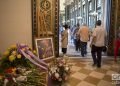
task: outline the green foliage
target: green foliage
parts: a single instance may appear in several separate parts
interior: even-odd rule
[[[16,45],[12,45],[11,47],[7,49],[1,57],[0,66],[0,74],[3,74],[5,72],[3,71],[9,68],[14,67],[16,68],[20,66],[21,67],[22,66],[23,67],[27,67],[31,68],[31,64],[29,60],[21,54],[20,53],[17,48]],[[30,49],[31,51],[33,50],[31,49]]]
[[[46,74],[47,76],[46,72],[41,71],[25,57],[19,52],[16,46],[17,45],[12,45],[11,47],[7,49],[5,53],[2,55],[0,55],[1,60],[0,61],[0,78],[2,77],[2,79],[0,79],[0,85],[1,86],[3,86],[5,78],[7,79],[8,78],[14,78],[12,77],[16,78],[20,76],[27,76],[27,81],[17,81],[17,83],[12,80],[9,80],[8,84],[7,82],[7,86],[45,86],[46,82]],[[23,74],[27,71],[33,71],[28,74],[26,75]],[[23,72],[19,71],[20,68],[23,71],[22,69],[25,69],[25,72],[21,73]],[[36,51],[33,52],[31,48],[30,50],[36,55]],[[8,71],[6,74],[6,70]]]
[[[41,72],[41,74],[39,70],[32,69],[34,70],[29,74],[30,75],[26,77],[28,77],[28,83],[29,81],[28,86],[45,86],[46,82],[46,74],[47,76],[46,72]]]

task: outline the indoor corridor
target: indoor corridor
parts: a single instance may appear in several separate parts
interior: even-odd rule
[[[74,42],[75,41],[71,40],[71,35],[69,29],[68,31],[68,41],[67,52],[67,56],[71,57],[72,59],[72,57],[77,58],[83,58],[81,55],[81,51],[76,51],[75,48]],[[87,53],[84,58],[91,58],[91,47],[90,49],[91,38],[89,42],[88,40],[87,47]],[[61,47],[61,35],[59,33],[59,55],[62,56]],[[105,53],[102,54],[105,55]]]
[[[71,73],[69,77],[68,76],[68,80],[61,86],[120,86],[120,82],[119,81],[117,82],[113,80],[112,79],[112,74],[119,74],[120,72],[120,58],[118,58],[118,62],[114,62],[114,56],[108,56],[104,53],[102,53],[102,63],[101,68],[98,68],[94,66],[94,67],[92,66],[93,62],[91,54],[90,41],[88,42],[87,49],[87,55],[84,57],[82,57],[80,52],[75,51],[75,48],[73,42],[71,42],[70,35],[69,33],[68,39],[69,39],[68,43],[67,52],[68,57],[66,57],[70,59],[69,64],[73,65],[72,66],[71,69]],[[62,56],[61,47],[61,42],[59,41],[59,51],[60,57]],[[59,40],[61,40],[61,37],[59,36],[60,39]]]

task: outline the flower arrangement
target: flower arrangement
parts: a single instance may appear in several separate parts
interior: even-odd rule
[[[1,57],[0,66],[0,86],[2,86],[4,83],[4,86],[28,86],[32,85],[37,86],[35,85],[45,86],[45,81],[47,81],[43,78],[45,78],[45,73],[47,72],[40,72],[40,69],[39,71],[38,66],[43,68],[46,69],[44,68],[48,69],[47,68],[40,65],[40,61],[38,59],[38,63],[35,59],[37,58],[35,56],[37,55],[36,51],[29,47],[29,46],[23,44],[19,45],[21,44],[16,44],[11,46],[5,51]],[[46,65],[43,61],[42,63],[45,65]],[[36,58],[33,58],[34,57]]]
[[[3,54],[2,59],[1,57],[1,62],[0,67],[1,65],[2,70],[0,70],[0,72],[4,73],[4,71],[10,68],[14,68],[20,66],[30,67],[29,61],[17,50],[17,46],[15,45],[13,45],[9,47]],[[29,50],[32,50],[30,47]],[[24,51],[24,48],[23,49]],[[35,51],[34,50],[34,52],[35,52]]]
[[[58,85],[58,83],[62,84],[64,82],[68,79],[68,75],[70,74],[71,65],[68,64],[68,60],[70,59],[67,58],[58,58],[54,60],[53,64],[51,64],[49,71],[50,76],[53,82],[53,83],[57,83]]]

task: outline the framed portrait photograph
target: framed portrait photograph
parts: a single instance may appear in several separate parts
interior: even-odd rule
[[[52,38],[37,38],[39,39],[35,39],[36,47],[36,48],[38,55],[39,58],[45,60],[49,59],[54,57],[54,53],[53,42]]]

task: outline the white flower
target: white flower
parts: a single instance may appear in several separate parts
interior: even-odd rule
[[[59,74],[57,73],[55,73],[55,77],[58,79],[59,78]]]
[[[16,79],[14,77],[12,78],[15,83],[16,81]]]
[[[65,69],[67,72],[69,69],[69,67],[66,66]]]
[[[59,65],[60,67],[64,65],[62,63],[61,64],[60,62]]]
[[[23,74],[26,75],[27,75],[33,71],[27,71]]]
[[[20,76],[15,79],[18,81],[27,81],[27,76]]]
[[[7,86],[8,81],[9,83],[8,79],[5,79],[4,81],[4,85],[2,86]]]
[[[56,72],[57,68],[56,67],[52,67],[50,70],[52,74]]]

